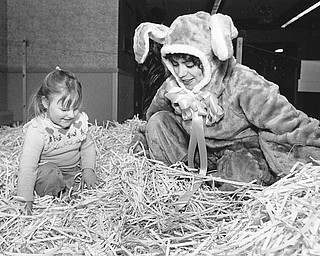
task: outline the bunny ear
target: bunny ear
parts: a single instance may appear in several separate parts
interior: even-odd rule
[[[219,60],[224,61],[231,57],[233,54],[233,49],[232,40],[238,36],[238,31],[234,25],[232,20],[229,16],[221,14],[213,14],[210,19],[211,37],[211,46],[214,53],[218,58]]]
[[[149,38],[155,41],[156,42],[163,44],[166,36],[169,29],[168,27],[164,25],[151,23],[149,22],[144,22],[146,23],[141,23],[135,30],[133,46],[133,48],[135,56],[135,60],[139,63],[143,63],[145,60],[148,54],[149,50]]]

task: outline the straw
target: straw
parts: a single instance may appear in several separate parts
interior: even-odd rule
[[[190,169],[181,162],[169,167],[158,161],[147,159],[145,149],[135,155],[129,146],[134,133],[143,122],[136,117],[121,124],[108,121],[102,126],[93,123],[90,127],[97,152],[96,172],[102,184],[94,190],[83,190],[62,198],[55,198],[48,196],[35,198],[33,216],[26,216],[24,206],[16,197],[16,191],[18,167],[23,140],[22,127],[4,127],[0,129],[0,255],[165,255],[320,255],[320,171],[319,160],[311,159],[311,164],[295,163],[290,173],[269,187],[262,187],[252,183],[229,182],[209,176],[205,178],[199,176],[195,169]],[[180,212],[175,212],[175,204],[179,198],[198,179],[223,181],[238,186],[236,192],[222,192],[203,183],[191,198],[187,206]]]

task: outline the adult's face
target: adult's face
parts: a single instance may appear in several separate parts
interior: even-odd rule
[[[191,61],[186,60],[182,58],[173,58],[171,61],[173,68],[173,69],[176,74],[181,80],[187,89],[192,90],[196,84],[197,85],[203,78],[203,73],[199,66],[198,66],[194,63]]]

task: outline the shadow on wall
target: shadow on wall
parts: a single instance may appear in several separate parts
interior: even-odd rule
[[[148,55],[144,63],[140,64],[136,63],[135,78],[135,113],[140,115],[138,116],[145,120],[146,112],[150,104],[158,89],[165,80],[167,76],[166,72],[161,60],[160,52],[162,45],[149,39],[150,46]],[[146,22],[150,22],[158,24],[163,24],[165,17],[165,11],[158,7],[153,7],[148,13],[146,17]]]

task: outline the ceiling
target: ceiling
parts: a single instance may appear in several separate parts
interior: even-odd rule
[[[184,14],[193,13],[202,10],[212,14],[216,12],[226,14],[232,17],[235,25],[238,29],[280,29],[283,24],[305,9],[319,1],[317,0],[146,0],[146,15],[145,20],[157,23],[161,23],[161,19],[165,25],[169,26],[176,17]],[[286,27],[286,29],[297,29],[295,28],[305,29],[320,28],[320,6],[298,20]]]

